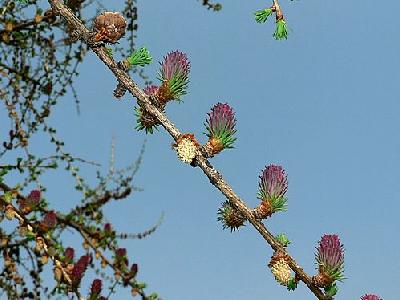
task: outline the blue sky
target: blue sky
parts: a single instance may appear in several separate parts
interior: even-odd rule
[[[166,110],[171,121],[183,132],[192,132],[205,143],[203,122],[209,109],[217,102],[227,102],[235,109],[237,117],[237,140],[235,149],[225,151],[211,161],[236,192],[251,208],[257,205],[258,177],[264,166],[272,163],[282,165],[288,175],[289,211],[275,215],[265,224],[275,235],[284,231],[292,242],[288,250],[307,273],[315,274],[314,250],[322,234],[338,233],[345,248],[345,279],[335,299],[357,299],[365,293],[376,293],[386,300],[396,299],[398,292],[395,284],[400,277],[399,200],[400,139],[399,134],[400,44],[398,38],[400,2],[392,0],[381,5],[374,1],[280,1],[291,31],[288,41],[275,41],[272,37],[274,23],[256,24],[252,13],[269,5],[269,1],[224,1],[222,11],[215,13],[207,10],[196,1],[160,0],[139,1],[139,17],[138,46],[146,45],[155,61],[145,72],[156,80],[158,63],[167,52],[177,50],[186,52],[191,62],[190,86],[183,104],[171,103]],[[116,141],[117,167],[123,167],[136,159],[143,142],[147,138],[146,150],[141,168],[133,183],[144,189],[128,199],[108,205],[108,216],[121,231],[140,232],[152,226],[164,211],[164,221],[158,231],[146,239],[122,242],[128,249],[130,260],[139,263],[139,279],[147,282],[150,290],[158,292],[165,300],[180,299],[227,299],[231,300],[252,299],[308,300],[314,297],[302,283],[295,292],[289,292],[275,282],[267,266],[272,250],[250,225],[234,233],[224,230],[216,220],[218,207],[225,199],[209,182],[202,172],[180,162],[170,146],[172,139],[164,130],[149,136],[134,130],[135,119],[133,111],[134,99],[127,94],[120,102],[112,97],[115,79],[93,53],[89,53],[81,67],[76,86],[81,102],[81,115],[77,116],[71,95],[64,98],[54,112],[51,122],[58,127],[58,135],[65,140],[67,149],[80,157],[100,162],[106,171],[113,135]],[[65,209],[74,205],[79,199],[73,189],[74,184],[70,178],[52,174],[43,180],[50,187],[46,196],[53,205]],[[95,184],[95,167],[85,167],[81,173]],[[111,10],[120,10],[124,1],[114,1],[113,6],[106,6]],[[128,298],[128,291],[121,291],[121,298]],[[43,147],[37,150],[46,153],[48,148]]]

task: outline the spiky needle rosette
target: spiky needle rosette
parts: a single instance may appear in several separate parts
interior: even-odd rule
[[[270,165],[265,168],[260,176],[259,188],[258,197],[262,202],[260,208],[264,202],[264,206],[268,205],[270,210],[269,214],[279,211],[284,211],[287,207],[287,200],[285,196],[288,186],[287,177],[284,170],[281,166],[274,165]]]
[[[336,280],[342,281],[344,278],[343,272],[344,270],[344,249],[337,235],[324,235],[319,242],[315,256],[317,264],[318,271],[318,275],[314,276],[313,279],[316,285],[321,287],[325,287],[332,284]]]
[[[160,124],[158,120],[144,109],[144,108],[140,106],[138,107],[134,107],[135,114],[137,122],[136,125],[135,129],[138,130],[145,130],[145,134],[151,133],[151,135],[154,131],[154,128],[158,130],[157,126]],[[149,96],[157,97],[156,96],[159,88],[154,85],[150,85],[145,87],[144,92]],[[165,107],[161,107],[162,111]]]
[[[240,212],[233,208],[231,204],[227,201],[226,200],[218,210],[218,216],[217,220],[221,222],[223,226],[223,229],[230,228],[231,232],[237,229],[242,226],[244,226],[245,218]]]
[[[236,122],[235,114],[232,108],[227,104],[218,103],[210,110],[212,111],[208,113],[208,117],[204,125],[206,126],[206,134],[209,140],[205,146],[206,153],[211,156],[220,152],[225,149],[233,148],[233,145],[237,138],[234,135],[236,132],[235,126]]]
[[[190,63],[188,59],[186,54],[179,51],[174,51],[169,53],[164,57],[164,61],[161,63],[161,67],[158,78],[162,83],[162,84],[158,92],[158,98],[162,101],[167,102],[171,100],[176,100],[181,101],[181,97],[186,94],[186,92],[189,81]]]
[[[125,34],[125,30],[127,25],[127,23],[121,13],[115,12],[103,12],[94,19],[93,23],[94,41],[97,42],[113,43],[114,44]]]
[[[127,61],[130,65],[131,66],[135,65],[142,66],[142,67],[146,65],[151,63],[152,59],[152,58],[149,51],[148,51],[146,47],[143,47],[133,52],[132,55],[127,58]]]

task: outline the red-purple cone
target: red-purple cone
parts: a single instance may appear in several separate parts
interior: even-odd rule
[[[205,146],[205,150],[208,155],[211,156],[218,153],[224,149],[233,148],[233,145],[236,140],[234,136],[236,132],[235,126],[236,122],[235,114],[232,108],[226,103],[218,103],[212,107],[211,112],[208,113],[208,117],[205,122],[206,130],[206,134],[209,140]]]
[[[53,211],[51,211],[47,213],[46,214],[41,222],[41,229],[45,231],[55,228],[57,224],[57,216],[55,212]]]
[[[64,252],[64,256],[67,264],[70,263],[72,263],[74,258],[74,249],[70,247],[67,247]]]
[[[39,205],[41,198],[41,191],[39,190],[32,190],[26,199],[23,199],[19,201],[20,206],[20,210],[25,214],[27,214],[31,212],[33,210]]]
[[[28,198],[28,200],[33,204],[37,204],[35,205],[39,204],[39,203],[41,199],[41,191],[39,190],[32,190],[27,198]]]
[[[88,255],[82,255],[79,260],[75,263],[71,273],[71,277],[73,285],[78,286],[87,268],[91,261],[91,257]]]
[[[284,170],[281,166],[274,165],[270,165],[265,168],[260,176],[258,197],[262,202],[256,209],[256,217],[265,218],[269,216],[273,213],[278,211],[282,211],[286,210],[287,204],[287,200],[285,196],[288,186],[287,177]]]
[[[158,78],[162,83],[161,87],[159,88],[157,97],[161,101],[165,103],[171,100],[175,99],[180,101],[182,96],[186,94],[186,91],[189,81],[190,64],[186,55],[186,54],[179,51],[175,51],[167,54],[162,63]]]
[[[383,300],[380,297],[372,294],[367,294],[363,296],[359,299],[364,300]]]
[[[91,287],[91,295],[99,295],[101,293],[102,287],[102,283],[101,279],[96,279],[94,280],[93,281]]]
[[[318,274],[317,276],[314,276],[314,282],[317,286],[324,287],[332,283],[337,280],[342,281],[344,278],[343,272],[344,270],[344,249],[337,235],[324,235],[321,239],[317,248],[317,252],[315,256],[317,262]]]
[[[118,258],[122,258],[126,256],[127,252],[126,248],[118,248],[116,251],[116,255]]]

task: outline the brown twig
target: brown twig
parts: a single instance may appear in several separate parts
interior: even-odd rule
[[[275,11],[276,15],[276,19],[277,21],[283,19],[283,15],[282,11],[278,2],[278,0],[273,0],[273,3],[272,10]]]
[[[217,11],[221,10],[222,7],[220,3],[212,3],[208,0],[202,0],[202,5],[207,7],[207,9],[214,9],[212,10]]]
[[[0,63],[0,67],[7,70],[8,71],[17,75],[21,76],[22,78],[30,81],[36,85],[40,85],[40,82],[37,80],[28,76],[27,74],[19,70],[17,70],[4,64],[1,61]],[[0,33],[1,35],[1,31]]]
[[[232,189],[219,173],[212,166],[199,150],[196,156],[197,164],[203,171],[213,185],[222,192],[222,193],[239,212],[243,214],[275,251],[280,250],[289,256],[288,264],[295,273],[298,279],[304,282],[307,286],[319,300],[328,300],[333,298],[324,294],[318,287],[313,284],[312,280],[296,262],[283,248],[280,244],[259,220],[255,219],[251,211],[241,199],[236,195]],[[125,85],[127,89],[149,113],[156,117],[160,123],[176,142],[181,134],[181,133],[169,119],[156,106],[152,105],[150,99],[126,73],[118,67],[116,62],[111,58],[107,54],[105,47],[91,47],[93,51],[115,75],[118,81]],[[60,14],[68,23],[72,27],[79,32],[83,40],[90,45],[90,35],[89,31],[79,19],[75,16],[71,10],[64,5],[58,0],[49,0],[50,5],[52,6],[53,10]]]
[[[31,20],[24,21],[17,24],[14,24],[11,31],[7,29],[1,29],[0,31],[0,35],[4,33],[15,31],[20,31],[24,29],[27,29],[32,26],[36,26],[39,25],[40,22],[46,22],[51,20],[54,19],[55,15],[54,13],[50,11],[51,12],[46,12],[46,13],[43,17],[39,19],[35,18]]]

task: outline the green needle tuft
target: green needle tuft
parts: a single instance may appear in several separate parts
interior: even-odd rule
[[[128,62],[131,66],[135,65],[142,66],[142,67],[146,65],[151,63],[152,59],[152,58],[149,51],[145,48],[147,47],[143,47],[133,53],[127,60]]]

